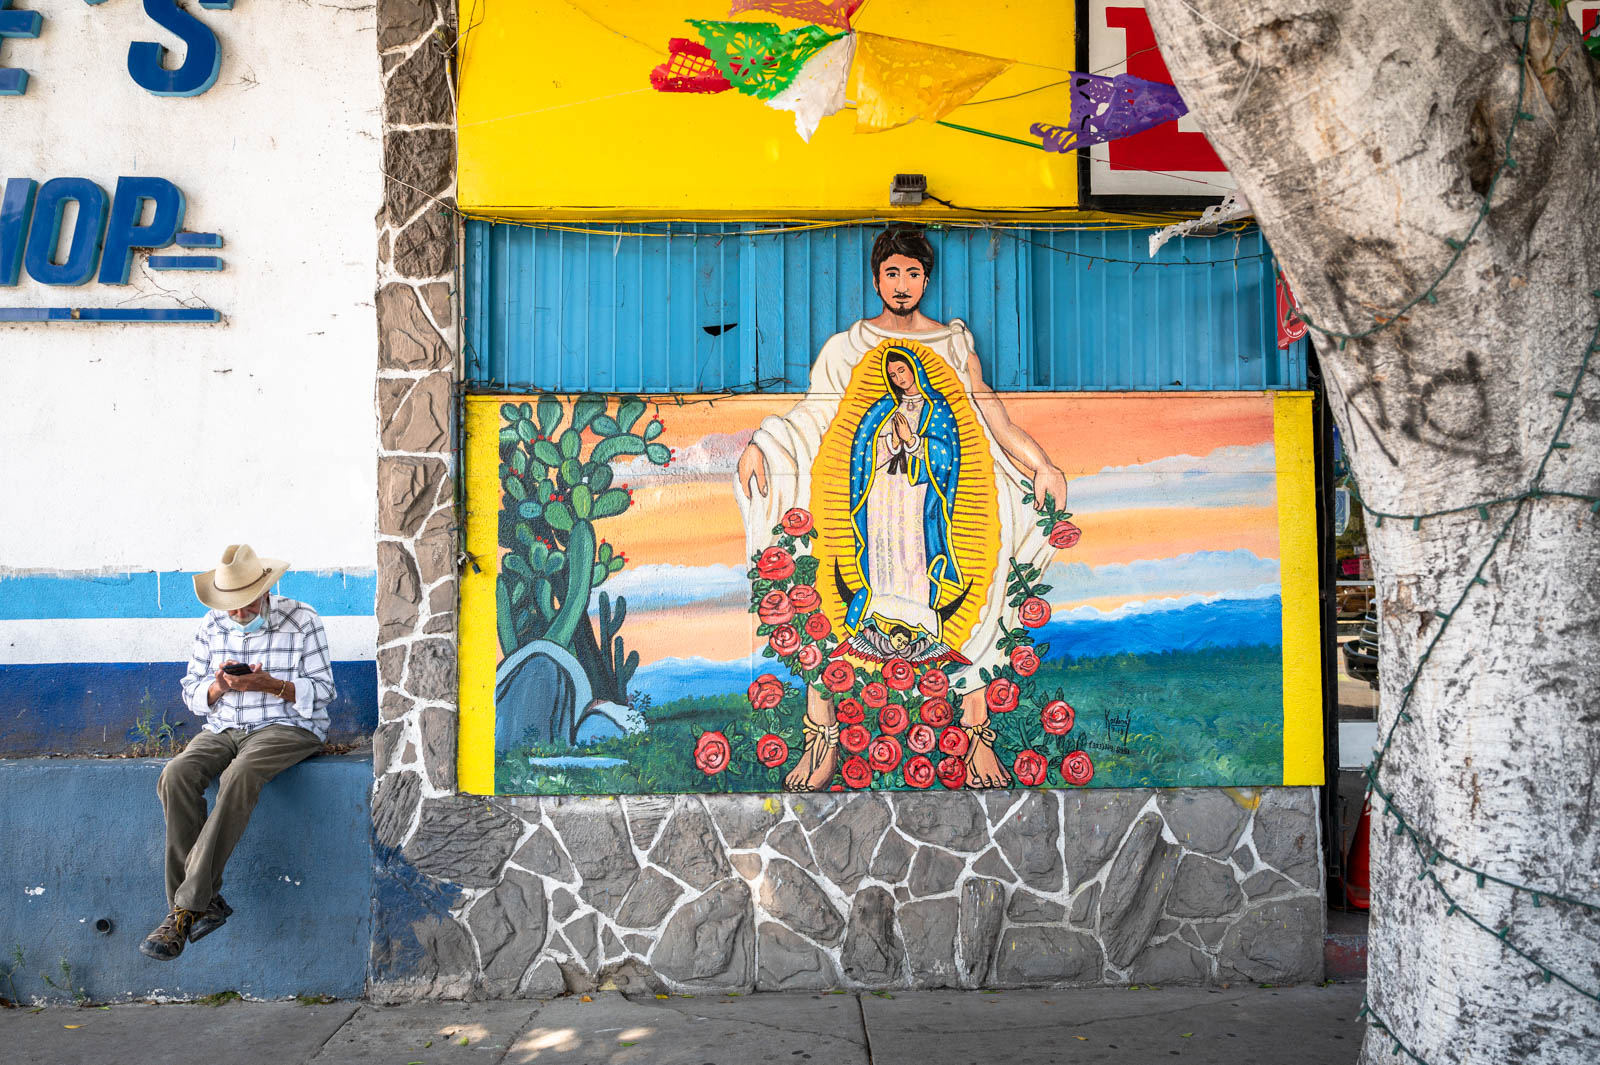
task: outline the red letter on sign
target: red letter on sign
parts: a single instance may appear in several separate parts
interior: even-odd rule
[[[1114,170],[1186,171],[1226,172],[1226,168],[1202,133],[1181,131],[1175,120],[1138,134],[1109,142],[1110,167]],[[1170,72],[1159,52],[1148,16],[1142,7],[1111,7],[1106,10],[1107,27],[1124,29],[1127,73],[1150,81],[1172,84]]]

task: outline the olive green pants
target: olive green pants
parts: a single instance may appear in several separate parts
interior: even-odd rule
[[[163,770],[157,785],[166,821],[165,883],[168,906],[202,912],[220,891],[224,866],[246,828],[262,787],[278,773],[322,749],[322,742],[311,731],[288,725],[271,725],[246,734],[241,730],[201,731]],[[214,779],[218,782],[217,799],[208,816],[204,791]]]

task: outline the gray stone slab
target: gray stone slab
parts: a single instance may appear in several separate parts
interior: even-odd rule
[[[169,1005],[131,1005],[106,1008],[50,1007],[36,1013],[21,1009],[0,1012],[0,1043],[5,1061],[22,1065],[189,1065],[193,1063],[300,1062],[309,1059],[357,1012],[357,1002],[341,1002],[305,1007],[295,1003],[232,1003],[218,1007],[193,1004]]]
[[[744,881],[728,879],[684,906],[668,921],[650,961],[661,975],[680,984],[722,990],[754,987],[755,926],[750,888]]]
[[[776,993],[736,997],[701,996],[692,999],[630,1000],[614,994],[600,994],[587,1004],[576,998],[556,1000],[546,1005],[535,1017],[532,1025],[518,1037],[503,1061],[508,1065],[745,1065],[755,1062],[786,1062],[838,1065],[866,1065],[868,1058],[856,996],[801,993]]]
[[[761,923],[758,933],[757,958],[758,967],[757,989],[761,991],[828,990],[837,986],[839,982],[834,965],[825,953],[782,925],[770,921]]]
[[[307,1065],[387,1065],[420,1060],[432,1065],[473,1062],[479,1065],[499,1061],[514,1039],[530,1025],[539,1004],[525,1000],[475,1003],[447,1002],[422,1003],[400,1007],[363,1006],[349,1022],[339,1029],[310,1060]],[[259,1061],[287,1064],[301,1059],[287,1055],[280,1057],[262,1057]]]
[[[1359,984],[1287,989],[1168,989],[1136,992],[1123,989],[1091,989],[1067,991],[1011,991],[995,994],[936,992],[896,992],[892,998],[860,997],[874,1065],[937,1065],[976,1062],[1024,1062],[1030,1065],[1081,1065],[1153,1063],[1177,1056],[1181,1062],[1203,1065],[1238,1065],[1242,1063],[1292,1063],[1296,1065],[1354,1065],[1365,1025],[1354,1021],[1364,988]]]
[[[1157,792],[1158,806],[1175,838],[1186,848],[1220,858],[1233,849],[1250,814],[1248,806],[1226,790],[1219,789],[1165,789]]]

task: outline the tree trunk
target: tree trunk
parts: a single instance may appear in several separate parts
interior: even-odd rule
[[[1542,0],[1463,0],[1418,4],[1340,0],[1148,0],[1149,13],[1175,81],[1248,200],[1314,326],[1352,336],[1346,344],[1314,332],[1337,419],[1364,502],[1382,609],[1380,735],[1394,734],[1376,777],[1398,815],[1373,820],[1373,901],[1365,1062],[1396,1062],[1395,1043],[1429,1063],[1594,1062],[1599,1052],[1600,912],[1493,880],[1600,904],[1600,523],[1586,498],[1524,496],[1530,489],[1600,496],[1600,383],[1580,371],[1600,333],[1600,72],[1566,18]],[[1433,292],[1387,327],[1370,332],[1431,287],[1456,254],[1450,239],[1467,245]],[[1454,510],[1415,525],[1408,515]],[[1492,210],[1468,240],[1488,196]]]

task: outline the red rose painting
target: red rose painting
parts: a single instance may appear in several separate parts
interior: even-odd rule
[[[784,694],[784,686],[773,674],[761,674],[749,687],[747,694],[752,707],[757,710],[773,709],[780,705]]]
[[[756,759],[769,768],[780,766],[786,761],[789,755],[789,749],[786,741],[780,737],[770,733],[761,737],[756,744]]]
[[[893,658],[884,664],[882,671],[884,683],[894,690],[904,691],[910,688],[916,679],[915,668],[903,658]]]
[[[856,670],[846,662],[836,660],[828,664],[822,672],[821,678],[824,685],[830,692],[839,693],[849,691],[854,687],[856,680]]]
[[[1022,646],[1014,649],[1010,656],[1010,664],[1013,670],[1020,676],[1025,678],[1033,675],[1038,669],[1041,664],[1037,654],[1031,646]]]
[[[1054,700],[1046,705],[1041,711],[1041,724],[1045,732],[1054,735],[1066,735],[1073,728],[1075,720],[1075,711],[1066,701]]]
[[[1048,535],[1048,541],[1051,546],[1058,549],[1069,549],[1077,543],[1082,531],[1070,521],[1060,520],[1053,525]]]
[[[870,768],[879,773],[887,773],[893,771],[900,763],[903,753],[899,742],[894,736],[878,736],[871,741],[868,748],[868,760]]]
[[[1068,754],[1062,761],[1061,770],[1063,779],[1069,784],[1080,786],[1087,784],[1092,778],[1094,774],[1093,762],[1083,750],[1076,750]]]
[[[1007,713],[1015,710],[1018,704],[1020,691],[1016,683],[1004,678],[996,678],[990,682],[985,691],[985,701],[989,710],[994,713]]]
[[[781,580],[793,575],[795,568],[794,557],[782,548],[774,546],[766,549],[757,557],[756,568],[759,578],[769,580]]]
[[[708,731],[700,734],[697,740],[694,753],[694,761],[697,768],[707,775],[714,775],[726,769],[730,760],[730,746],[726,737],[721,731]]]
[[[1036,596],[1029,596],[1018,609],[1018,617],[1021,624],[1029,628],[1038,628],[1047,623],[1051,615],[1051,608],[1046,601]]]
[[[956,789],[962,787],[966,783],[967,773],[965,764],[960,757],[945,757],[939,764],[936,771],[939,783],[947,789]]]
[[[817,609],[820,605],[820,596],[814,587],[808,584],[799,584],[788,590],[788,595],[793,609],[799,613],[808,613]]]
[[[795,653],[801,648],[801,638],[799,633],[792,624],[782,624],[769,635],[769,645],[774,652],[781,656],[787,656]]]
[[[904,706],[896,703],[887,705],[881,709],[878,715],[878,726],[881,732],[890,735],[897,735],[905,730],[909,723],[909,716]]]
[[[933,728],[942,728],[950,724],[953,719],[953,709],[948,702],[941,699],[929,699],[923,703],[919,710],[920,720]]]
[[[943,729],[939,735],[939,750],[944,754],[958,758],[966,755],[969,747],[969,741],[967,735],[960,727],[950,726]]]
[[[764,594],[757,607],[757,616],[763,624],[779,625],[791,622],[794,616],[794,610],[786,594],[781,590],[774,589]]]
[[[1017,754],[1013,764],[1013,770],[1018,782],[1026,786],[1037,786],[1045,781],[1048,771],[1048,760],[1041,754],[1031,749],[1024,749]]]
[[[861,724],[845,726],[839,733],[839,742],[842,747],[854,753],[858,753],[866,749],[871,739],[871,733]]]
[[[936,773],[932,762],[925,756],[919,754],[906,761],[902,773],[903,778],[908,785],[914,788],[923,789],[930,787],[936,779]]]

